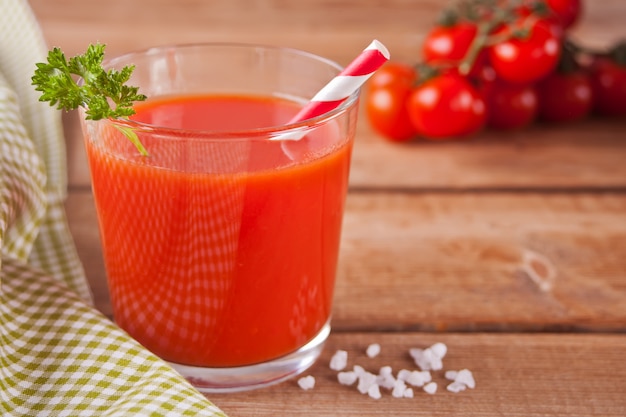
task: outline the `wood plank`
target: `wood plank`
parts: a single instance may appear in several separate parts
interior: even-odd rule
[[[336,330],[432,330],[436,331],[507,330],[626,330],[626,194],[552,193],[350,193],[348,197],[336,291],[333,322]],[[89,192],[72,192],[67,203],[70,225],[92,285],[96,287],[97,305],[105,314],[111,314],[103,269],[92,197]],[[526,270],[528,256],[538,261],[534,265],[535,274]]]
[[[324,55],[345,64],[374,36],[387,43],[397,61],[416,62],[419,58],[420,44],[441,10],[451,2],[446,0],[326,1],[305,0],[296,2],[272,1],[259,2],[182,0],[175,3],[164,0],[146,2],[136,1],[108,0],[105,8],[99,2],[72,0],[55,1],[33,0],[32,4],[49,44],[64,48],[69,55],[82,51],[89,42],[99,41],[108,44],[108,53],[113,55],[160,44],[211,41],[251,42],[277,44],[300,48]],[[598,121],[560,126],[543,126],[512,133],[487,132],[469,141],[438,143],[419,141],[406,146],[390,145],[370,130],[365,117],[361,115],[350,184],[357,187],[492,189],[497,188],[589,188],[626,187],[626,166],[622,163],[626,150],[626,124],[622,121]],[[602,2],[585,2],[585,16],[572,35],[590,45],[605,46],[617,39],[626,37],[626,26],[622,24],[623,0],[607,0]],[[66,116],[70,185],[85,188],[89,183],[88,170],[76,117],[71,114]]]
[[[334,314],[336,327],[350,329],[386,329],[413,328],[439,330],[488,330],[509,329],[526,330],[565,329],[626,329],[626,281],[624,277],[626,253],[626,196],[622,195],[469,193],[451,194],[366,194],[350,194],[348,199]],[[539,261],[534,264],[540,283],[533,281],[526,269],[528,256]]]
[[[626,399],[623,382],[626,377],[626,369],[621,365],[626,347],[626,335],[506,334],[428,334],[332,333],[321,358],[306,375],[312,375],[317,379],[313,390],[302,391],[294,380],[272,387],[256,391],[231,394],[212,394],[207,396],[232,417],[291,416],[378,416],[382,415],[405,416],[522,416],[526,417],[543,416],[623,416],[626,411]],[[417,387],[414,398],[393,398],[388,391],[382,390],[383,398],[376,400],[360,394],[354,387],[342,386],[336,381],[336,372],[329,369],[328,364],[331,356],[339,348],[349,352],[349,367],[358,364],[375,373],[383,366],[390,365],[396,373],[399,369],[416,369],[407,351],[413,347],[425,348],[436,342],[442,342],[449,346],[442,371],[432,372],[433,378],[438,384],[438,392],[430,396]],[[472,370],[477,388],[454,394],[446,390],[447,381],[442,374],[446,370],[458,370],[465,368]],[[369,343],[381,343],[382,351],[378,357],[372,359],[363,354]]]
[[[538,124],[523,130],[510,132],[485,131],[475,137],[463,140],[439,142],[419,140],[405,144],[394,144],[384,141],[370,130],[365,117],[361,114],[359,134],[355,145],[351,170],[350,185],[354,188],[410,188],[426,190],[433,189],[517,189],[626,188],[626,166],[623,162],[626,154],[626,120],[592,120],[562,125]]]

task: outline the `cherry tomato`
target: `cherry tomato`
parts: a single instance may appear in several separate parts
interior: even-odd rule
[[[416,72],[413,67],[397,62],[388,62],[382,67],[376,71],[368,81],[368,89],[365,99],[365,108],[366,114],[372,128],[386,139],[398,142],[407,141],[416,136],[416,131],[408,115],[406,102],[416,80]]]
[[[467,53],[477,34],[477,26],[472,23],[463,22],[448,26],[441,25],[434,27],[427,35],[423,45],[423,57],[426,63],[442,65],[451,65],[458,66],[461,61],[466,57]],[[471,75],[476,75],[487,61],[487,53],[483,49],[468,72]]]
[[[559,40],[551,28],[550,23],[543,19],[538,19],[529,27],[530,35],[523,39],[511,37],[488,48],[490,62],[499,77],[506,81],[514,83],[530,83],[535,82],[548,75],[557,65],[561,50]],[[495,36],[513,36],[511,27],[505,26],[494,32]],[[513,25],[519,26],[523,23],[519,21]]]
[[[383,87],[387,87],[399,84],[412,86],[416,80],[416,73],[415,68],[399,62],[390,61],[386,63],[373,74],[368,81],[367,85],[370,90]]]
[[[553,12],[546,15],[545,14],[539,15],[527,3],[515,9],[515,12],[519,17],[524,18],[531,16],[533,16],[537,18],[540,17],[546,22],[552,33],[556,38],[560,40],[564,38],[565,33],[565,29],[562,21],[560,17]],[[527,0],[528,2],[533,3],[537,3],[538,0]]]
[[[521,128],[530,124],[536,118],[538,107],[538,95],[533,85],[511,84],[499,80],[494,83],[489,92],[487,100],[488,112],[488,118],[487,125],[492,128],[504,130]]]
[[[479,69],[469,76],[472,83],[477,89],[486,101],[497,82],[497,76],[494,69],[491,65],[481,65]]]
[[[592,88],[589,76],[583,71],[579,70],[572,72],[564,73],[554,72],[537,85],[537,89],[539,96],[539,115],[540,119],[551,122],[567,122],[577,120],[585,117],[590,113],[592,106]]]
[[[566,29],[570,27],[578,20],[582,13],[582,4],[581,0],[546,0],[547,5],[557,17],[564,29]]]
[[[443,62],[456,64],[464,58],[470,46],[476,35],[477,31],[476,25],[469,23],[458,23],[451,26],[435,26],[427,35],[423,47],[423,57],[426,62]]]
[[[428,138],[437,139],[465,136],[476,132],[484,126],[486,118],[485,103],[478,91],[464,78],[452,73],[445,73],[428,80],[414,89],[408,99],[408,107],[409,115],[418,133]]]
[[[366,99],[365,107],[367,116],[371,126],[375,131],[391,141],[401,142],[409,140],[416,136],[416,131],[409,117],[406,104],[411,88],[407,86],[398,85],[394,87],[384,87],[375,89],[369,92]]]
[[[626,66],[621,65],[609,58],[605,57],[596,57],[590,67],[590,74],[593,92],[593,107],[595,112],[602,115],[615,116],[626,115]]]

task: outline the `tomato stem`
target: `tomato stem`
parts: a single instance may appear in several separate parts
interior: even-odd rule
[[[421,63],[415,66],[414,68],[416,72],[417,76],[415,82],[415,86],[420,85],[433,78],[439,75],[442,69],[444,69],[442,65],[436,66],[431,65],[427,64]]]
[[[459,73],[465,76],[469,74],[484,47],[487,43],[489,35],[492,29],[492,25],[486,23],[482,23],[477,26],[477,33],[468,50],[465,56],[459,65]]]
[[[465,56],[459,64],[459,74],[468,76],[481,51],[485,48],[508,40],[514,38],[519,38],[524,39],[529,37],[533,26],[539,19],[536,15],[532,14],[526,17],[517,24],[511,24],[515,18],[514,8],[506,8],[498,9],[490,20],[481,22],[477,26],[477,33]],[[502,25],[506,25],[505,30],[500,34],[493,35],[492,32]]]
[[[444,27],[451,27],[455,25],[458,21],[459,17],[458,13],[454,10],[450,9],[445,9],[441,14],[438,20],[438,24]]]

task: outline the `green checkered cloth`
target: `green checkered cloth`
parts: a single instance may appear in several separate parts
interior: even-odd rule
[[[165,363],[150,353],[93,308],[89,289],[68,228],[63,205],[66,194],[65,152],[59,113],[46,104],[39,103],[30,81],[36,63],[45,60],[46,48],[34,17],[25,0],[0,0],[0,373],[0,416],[225,416],[222,412]]]

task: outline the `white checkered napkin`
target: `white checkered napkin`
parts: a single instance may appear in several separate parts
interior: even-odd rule
[[[222,412],[208,401],[162,361],[155,357],[104,317],[83,302],[63,284],[14,259],[5,259],[0,274],[2,289],[0,296],[0,415],[7,416],[225,416]]]
[[[44,105],[38,106],[29,90],[36,52],[45,58],[36,23],[25,0],[0,0],[0,416],[221,416],[225,415],[166,364],[146,350],[91,307],[88,287],[69,232],[62,203],[65,195],[65,167],[63,139],[59,132],[59,113]]]
[[[49,274],[65,282],[77,293],[87,301],[91,302],[91,294],[73,243],[69,235],[63,205],[67,187],[66,174],[65,143],[62,131],[60,112],[47,104],[38,101],[39,94],[30,83],[37,62],[45,61],[47,49],[40,30],[33,14],[26,0],[0,0],[0,73],[4,76],[7,86],[15,92],[23,127],[34,145],[37,153],[43,162],[23,161],[30,166],[32,174],[42,170],[45,175],[45,203],[48,207],[37,226],[37,239],[33,242],[26,242],[19,248],[21,255],[28,254],[31,264],[43,269]],[[16,230],[18,236],[26,236],[21,228]],[[16,243],[17,236],[11,241]]]
[[[36,238],[46,210],[44,190],[45,178],[43,164],[37,155],[33,145],[27,138],[26,132],[20,118],[16,95],[7,85],[0,72],[0,247],[2,256],[12,257],[26,261]]]

